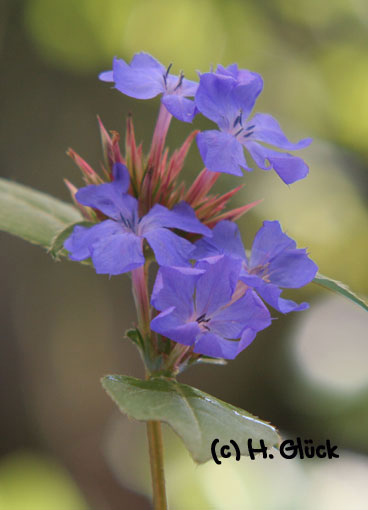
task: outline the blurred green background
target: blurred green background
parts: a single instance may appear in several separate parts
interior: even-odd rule
[[[160,101],[139,102],[121,95],[96,79],[99,71],[109,69],[114,55],[130,60],[135,52],[143,50],[195,79],[196,70],[207,71],[211,65],[236,63],[264,75],[265,87],[256,109],[276,116],[292,141],[311,135],[316,141],[302,154],[311,166],[310,177],[287,188],[274,174],[258,171],[245,175],[246,187],[234,201],[234,207],[262,197],[266,200],[239,222],[247,247],[264,219],[280,219],[284,229],[309,251],[323,273],[350,284],[357,292],[368,294],[367,244],[368,90],[368,3],[364,0],[263,0],[253,1],[170,0],[3,0],[0,7],[0,49],[2,62],[0,136],[1,175],[69,200],[63,177],[81,186],[79,171],[64,153],[70,145],[98,169],[101,156],[96,117],[99,113],[107,128],[123,132],[126,114],[132,110],[138,139],[148,145]],[[96,276],[89,268],[65,262],[55,264],[41,249],[1,233],[0,452],[0,510],[119,510],[123,508],[149,509],[145,434],[142,426],[121,418],[101,388],[98,379],[109,372],[143,376],[139,357],[122,335],[135,319],[128,278]],[[329,438],[339,446],[341,458],[333,461],[249,461],[196,467],[172,433],[166,435],[170,501],[173,509],[197,509],[308,510],[365,509],[368,498],[368,361],[367,320],[362,310],[341,298],[311,286],[292,297],[311,301],[310,311],[279,318],[244,352],[226,367],[196,367],[180,379],[278,425],[284,437],[312,438],[315,443]],[[168,143],[173,148],[188,135],[190,127],[173,120]],[[201,169],[201,159],[194,145],[185,168],[189,180]],[[223,176],[219,185],[225,190],[241,182],[232,176]],[[209,128],[207,121],[195,120],[195,127]]]

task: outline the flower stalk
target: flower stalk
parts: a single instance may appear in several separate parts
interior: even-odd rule
[[[155,510],[167,510],[166,490],[165,486],[164,467],[163,444],[162,438],[161,423],[158,421],[147,421],[147,436],[148,440],[153,497],[154,507]],[[132,287],[138,318],[138,325],[142,333],[145,340],[149,345],[147,347],[152,349],[152,335],[150,327],[150,309],[148,287],[148,261],[146,264],[132,271]],[[150,376],[150,367],[145,366],[147,376],[148,380]]]
[[[162,440],[161,423],[158,421],[147,421],[147,435],[148,439],[150,460],[151,474],[153,494],[154,510],[166,510],[167,508],[166,488],[165,487],[164,469],[163,446]]]

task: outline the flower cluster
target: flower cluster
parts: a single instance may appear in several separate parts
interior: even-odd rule
[[[295,143],[290,142],[282,131],[279,124],[271,115],[259,113],[247,120],[263,87],[263,80],[259,74],[245,70],[239,70],[236,63],[227,67],[219,66],[215,72],[201,74],[199,84],[185,79],[182,72],[179,77],[169,74],[171,64],[167,69],[149,54],[139,53],[134,56],[130,65],[118,58],[113,60],[113,71],[101,73],[100,80],[114,82],[117,89],[127,95],[139,99],[147,99],[162,94],[162,102],[170,113],[179,120],[191,122],[194,116],[199,113],[216,123],[219,129],[202,132],[197,135],[197,144],[205,165],[210,171],[242,175],[241,168],[251,171],[244,158],[243,146],[259,167],[264,170],[274,169],[286,185],[306,177],[309,169],[302,159],[287,153],[279,152],[262,146],[259,142],[266,143],[285,150],[298,150],[311,144],[311,139],[305,139]],[[194,96],[194,102],[186,98]]]
[[[129,64],[120,59],[113,59],[113,70],[102,73],[99,79],[114,83],[116,89],[129,96],[141,99],[149,99],[161,94],[161,106],[148,157],[142,155],[142,146],[136,144],[132,119],[128,118],[124,156],[120,153],[118,133],[113,132],[111,137],[100,122],[101,135],[104,152],[103,179],[79,156],[70,149],[70,154],[82,170],[86,186],[78,190],[71,183],[67,183],[76,204],[91,225],[77,225],[63,244],[72,260],[91,260],[97,273],[112,275],[131,272],[135,299],[140,320],[138,328],[166,369],[177,370],[185,364],[202,357],[232,359],[253,341],[257,333],[271,324],[271,314],[266,304],[282,313],[304,310],[309,304],[299,304],[281,297],[282,289],[302,287],[314,278],[317,268],[304,249],[298,249],[295,242],[283,232],[278,221],[266,221],[256,234],[250,254],[245,251],[235,220],[259,202],[254,202],[232,210],[225,210],[230,199],[242,186],[221,195],[210,192],[222,172],[241,176],[242,169],[251,170],[245,159],[244,148],[256,164],[263,170],[274,169],[285,183],[289,184],[307,176],[308,168],[301,158],[282,151],[301,149],[311,143],[309,138],[293,144],[285,136],[278,123],[271,115],[258,113],[249,119],[256,100],[264,85],[260,74],[238,68],[235,64],[199,75],[199,83],[185,79],[182,71],[177,77],[150,55],[139,52]],[[200,113],[217,125],[218,129],[192,133],[180,148],[169,157],[165,141],[172,116],[183,122],[191,122]],[[186,154],[195,137],[205,167],[188,189],[180,179]],[[148,295],[147,273],[152,260],[159,265],[150,301]],[[264,147],[263,143],[272,145],[281,151]]]

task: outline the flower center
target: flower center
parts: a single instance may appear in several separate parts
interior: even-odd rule
[[[250,137],[253,133],[253,131],[255,125],[246,126],[248,127],[243,126],[243,121],[242,117],[243,113],[241,109],[239,112],[234,121],[232,126],[229,131],[231,135],[232,135],[236,138],[246,138]]]
[[[211,319],[210,318],[206,318],[206,314],[205,313],[197,317],[196,321],[199,325],[201,330],[204,331],[210,331],[208,324],[209,323]]]
[[[136,217],[136,216],[134,209],[132,215],[129,216],[131,217],[126,216],[125,217],[121,211],[120,214],[120,219],[126,229],[134,233],[136,233],[137,228],[136,227],[140,220]]]
[[[248,270],[249,274],[255,275],[258,276],[268,283],[270,282],[268,270],[269,270],[269,263],[267,263],[263,265],[261,264],[252,268]]]

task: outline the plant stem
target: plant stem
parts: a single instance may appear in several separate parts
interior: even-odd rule
[[[167,510],[166,493],[165,487],[163,449],[161,427],[160,421],[147,421],[147,434],[149,446],[149,451],[153,492],[154,510]],[[139,326],[143,334],[145,341],[153,342],[150,326],[150,309],[148,287],[148,270],[149,262],[144,265],[132,271],[132,282],[133,294],[137,310]],[[149,370],[146,365],[146,377],[149,378]]]
[[[150,460],[153,494],[154,510],[167,510],[167,504],[165,484],[164,473],[164,466],[163,451],[161,427],[161,423],[158,421],[147,421],[147,432],[149,447]]]
[[[132,287],[134,299],[138,316],[138,323],[141,329],[143,334],[148,337],[150,336],[150,305],[149,300],[147,279],[148,275],[148,262],[145,265],[133,270],[132,271]]]

